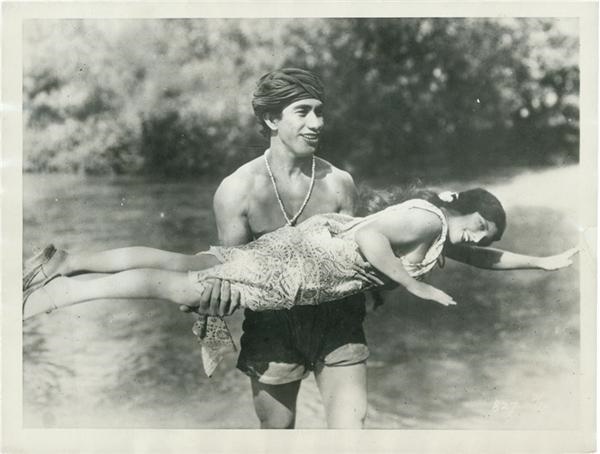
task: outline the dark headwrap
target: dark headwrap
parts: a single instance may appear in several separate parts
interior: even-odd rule
[[[261,77],[253,96],[252,105],[255,114],[261,123],[266,113],[278,114],[288,105],[299,100],[313,98],[323,102],[324,100],[324,88],[320,78],[311,72],[305,70],[294,68],[284,68],[267,73]]]

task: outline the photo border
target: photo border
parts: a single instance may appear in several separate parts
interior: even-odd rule
[[[2,412],[3,452],[134,452],[138,453],[237,452],[251,453],[258,452],[428,452],[589,452],[595,450],[596,352],[597,158],[598,4],[594,2],[410,2],[384,1],[372,4],[352,1],[320,2],[271,1],[255,2],[233,2],[156,3],[144,2],[51,2],[45,3],[5,2],[2,6],[3,31],[2,50],[2,213]],[[23,429],[22,424],[22,315],[16,302],[22,298],[19,284],[22,262],[22,99],[22,67],[23,21],[29,19],[88,18],[115,19],[119,18],[314,17],[571,17],[580,19],[580,183],[578,189],[580,204],[578,226],[580,234],[580,349],[580,430],[524,431],[500,430],[473,431],[467,430],[368,430],[358,431],[298,430],[290,431],[226,430],[71,429]]]

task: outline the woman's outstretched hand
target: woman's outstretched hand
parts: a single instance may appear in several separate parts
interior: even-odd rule
[[[418,281],[406,289],[411,293],[420,298],[434,301],[445,306],[456,305],[456,301],[449,295],[433,286]]]
[[[555,255],[541,258],[539,267],[544,270],[551,271],[556,270],[570,266],[573,262],[573,256],[579,252],[579,247],[574,247],[560,254]]]

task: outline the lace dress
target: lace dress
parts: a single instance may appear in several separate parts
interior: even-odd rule
[[[340,214],[324,214],[314,216],[296,227],[287,226],[267,234],[248,244],[236,247],[212,247],[206,253],[214,255],[222,264],[206,270],[189,272],[189,278],[201,293],[204,289],[204,280],[211,278],[227,279],[235,290],[240,291],[240,305],[255,311],[279,309],[288,309],[296,305],[314,305],[342,298],[368,289],[370,285],[357,277],[355,265],[370,273],[375,271],[363,258],[353,237],[356,230],[374,220],[384,212],[395,211],[399,212],[417,208],[433,212],[440,217],[443,226],[439,236],[433,243],[420,263],[412,263],[400,256],[408,273],[414,277],[420,277],[434,268],[441,254],[447,234],[447,225],[445,217],[437,207],[423,200],[413,199],[391,207],[362,219]]]

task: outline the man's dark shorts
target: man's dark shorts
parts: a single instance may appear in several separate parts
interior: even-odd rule
[[[265,384],[284,384],[302,379],[319,363],[329,366],[345,366],[360,363],[366,360],[369,354],[362,325],[365,317],[365,296],[360,294],[346,299],[314,306],[298,306],[288,310],[254,312],[246,309],[241,342],[241,350],[238,360],[237,366],[241,371]]]

